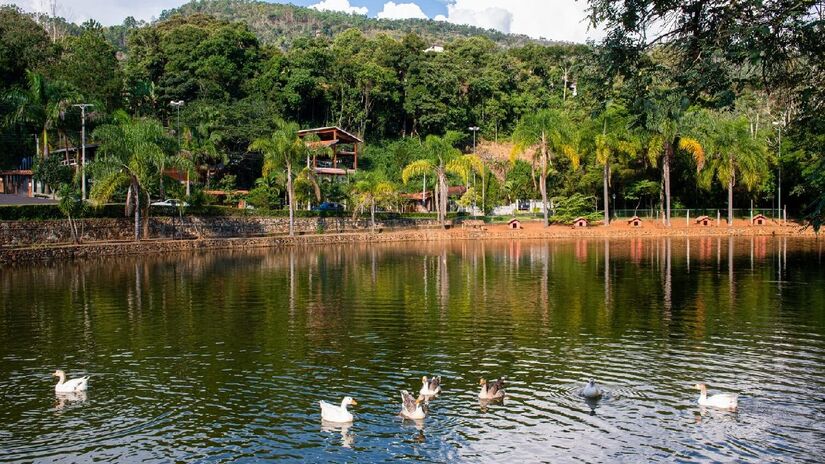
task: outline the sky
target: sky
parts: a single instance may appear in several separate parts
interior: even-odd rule
[[[371,17],[392,19],[409,18],[431,19],[494,29],[504,32],[523,34],[536,38],[581,42],[591,39],[598,40],[603,34],[588,28],[586,20],[586,0],[398,0],[394,1],[378,0],[294,0],[288,3],[324,10],[342,11]],[[78,23],[91,18],[105,25],[119,24],[128,16],[148,21],[158,17],[163,10],[177,7],[187,2],[182,0],[55,0],[57,4],[57,14]],[[0,3],[13,3],[28,11],[48,11],[51,0],[0,0]]]

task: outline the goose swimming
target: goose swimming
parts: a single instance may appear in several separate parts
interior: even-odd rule
[[[722,393],[709,396],[707,394],[707,387],[704,383],[694,384],[694,388],[700,390],[700,395],[698,399],[698,404],[701,406],[713,407],[717,408],[733,410],[737,408],[738,404],[738,394]]]
[[[428,412],[426,404],[423,403],[423,399],[420,397],[416,399],[406,390],[401,390],[402,408],[400,414],[404,418],[416,420],[424,419]]]
[[[64,371],[57,369],[52,375],[59,378],[58,382],[55,386],[55,393],[71,393],[87,391],[89,376],[73,379],[67,381]]]
[[[347,396],[342,401],[340,407],[323,401],[319,401],[321,411],[322,419],[329,422],[340,423],[347,423],[353,421],[353,416],[347,409],[347,405],[357,405],[357,402],[351,397]]]
[[[505,397],[504,384],[506,377],[504,376],[499,379],[489,382],[482,378],[479,383],[482,386],[478,396],[481,399],[499,399]]]
[[[433,396],[439,394],[441,391],[440,382],[441,384],[441,376],[435,376],[430,379],[426,376],[422,376],[422,386],[419,393],[425,396]]]

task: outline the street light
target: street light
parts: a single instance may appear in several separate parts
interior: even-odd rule
[[[176,131],[178,136],[179,148],[181,143],[180,118],[180,108],[184,105],[185,101],[181,99],[177,101],[170,101],[169,105],[177,109],[177,118],[178,122]],[[190,192],[189,169],[187,169],[186,176],[186,196],[190,197]],[[161,193],[163,189],[162,182],[162,177],[163,173],[161,168]]]
[[[781,159],[782,153],[781,148],[782,130],[785,124],[783,119],[779,121],[773,121],[772,124],[778,128],[778,145],[779,143],[778,152],[778,184],[777,205],[780,217],[780,218],[784,223],[784,217],[782,213],[781,198],[781,178],[782,172]]]
[[[477,152],[476,151],[476,134],[480,129],[480,128],[476,126],[472,126],[467,129],[473,132],[473,153]]]
[[[84,202],[87,198],[86,189],[85,164],[86,155],[85,157],[86,148],[85,127],[85,114],[86,108],[94,106],[93,104],[73,104],[72,107],[79,107],[81,110],[82,127],[81,134],[81,170],[82,192],[82,199]]]

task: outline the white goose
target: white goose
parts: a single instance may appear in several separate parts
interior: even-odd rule
[[[340,407],[323,401],[319,401],[321,411],[322,419],[329,422],[342,423],[353,422],[353,416],[347,409],[347,405],[357,405],[357,402],[351,397],[347,396],[342,401]]]
[[[72,393],[86,391],[88,386],[88,382],[89,376],[79,378],[66,381],[66,376],[63,370],[56,370],[52,375],[59,378],[58,382],[55,386],[55,393]]]
[[[400,414],[403,417],[407,419],[417,420],[424,419],[428,413],[426,404],[422,403],[422,398],[420,397],[416,399],[406,390],[401,390],[402,404],[402,408]]]
[[[581,389],[581,394],[584,398],[589,399],[595,400],[601,398],[604,393],[600,386],[592,379]]]
[[[738,394],[729,394],[727,393],[717,394],[710,396],[707,395],[707,387],[704,383],[694,384],[694,388],[700,390],[700,395],[698,399],[698,403],[700,406],[704,406],[724,409],[735,410],[738,405]]]
[[[422,376],[422,386],[419,393],[424,396],[433,396],[438,395],[441,391],[440,383],[441,381],[441,376],[435,376],[429,380],[427,376]]]

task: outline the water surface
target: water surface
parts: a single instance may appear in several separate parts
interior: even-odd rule
[[[424,461],[456,460],[629,462],[650,461],[819,461],[825,452],[825,276],[822,241],[766,238],[464,242],[359,245],[154,256],[4,268],[0,274],[0,461],[221,461],[267,459],[376,462],[405,458]],[[399,389],[418,390],[421,376],[432,372],[444,376],[444,393],[429,404],[431,416],[421,424],[399,419]],[[355,422],[349,427],[322,425],[317,400],[339,401],[345,395],[356,397]],[[712,392],[739,392],[741,408],[735,413],[701,409],[691,385],[707,381]],[[93,375],[86,397],[56,398],[50,373],[64,368],[70,376]],[[476,398],[479,377],[494,378],[505,374],[510,379],[504,403],[483,405]],[[610,394],[599,403],[587,404],[576,393],[591,376],[603,384]]]

